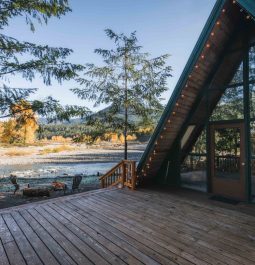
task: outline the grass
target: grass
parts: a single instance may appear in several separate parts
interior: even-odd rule
[[[21,156],[30,155],[31,153],[32,152],[22,150],[18,150],[14,149],[12,150],[8,150],[10,151],[5,152],[5,155],[10,156]]]
[[[61,145],[63,146],[60,146],[52,148],[46,148],[40,151],[41,156],[42,155],[52,153],[57,153],[65,151],[71,151],[75,149],[76,148],[69,146],[65,145]]]

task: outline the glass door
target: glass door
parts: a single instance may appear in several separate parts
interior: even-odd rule
[[[245,183],[245,164],[244,141],[244,127],[243,123],[236,123],[234,124],[215,124],[211,125],[211,185],[213,193],[219,195],[240,200],[246,200]]]

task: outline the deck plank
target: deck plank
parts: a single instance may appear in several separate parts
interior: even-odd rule
[[[223,235],[226,231],[227,235],[229,235],[229,233],[234,231],[238,232],[240,237],[244,237],[245,230],[242,230],[241,224],[233,224],[223,223],[218,221],[218,215],[216,219],[215,216],[216,212],[209,216],[197,208],[192,211],[188,212],[185,208],[187,206],[183,206],[185,212],[182,208],[180,213],[179,208],[180,210],[178,203],[172,203],[167,206],[161,207],[165,202],[156,202],[150,201],[150,207],[147,213],[152,216],[156,216],[160,213],[162,220],[171,218],[179,223],[185,224],[185,220],[188,219],[188,225],[193,227],[195,229],[199,229],[202,231],[209,232],[218,227],[222,229]],[[148,202],[148,199],[144,198],[138,198],[139,202],[136,201],[136,198],[133,198],[132,200],[125,198],[125,203],[130,205],[130,209],[135,212],[138,207],[139,209],[143,202]],[[102,199],[106,200],[112,198],[116,202],[118,198],[117,194],[115,197],[110,197],[107,195],[105,195],[109,197],[102,196],[101,200]],[[244,240],[247,240],[242,242],[247,242],[248,236],[245,236]],[[251,243],[251,249],[254,249],[254,245]],[[146,213],[146,209],[143,211]],[[223,229],[225,226],[225,232]],[[239,233],[241,229],[242,233]],[[229,229],[231,226],[231,230]]]
[[[109,232],[110,232],[116,235],[121,239],[125,241],[134,246],[145,254],[149,256],[153,259],[159,260],[158,261],[162,264],[176,264],[177,260],[176,258],[173,258],[169,256],[165,259],[164,255],[160,255],[155,251],[156,247],[157,246],[153,246],[154,248],[153,250],[147,247],[149,246],[148,242],[142,241],[142,244],[137,241],[137,238],[131,236],[131,232],[129,231],[122,232],[121,230],[115,229],[113,229],[118,227],[116,225],[112,226],[113,222],[111,222],[111,224],[106,222],[99,219],[96,220],[92,214],[92,212],[89,214],[73,205],[69,204],[70,205],[64,204],[64,208],[66,212],[67,211],[71,214],[76,214],[77,218],[83,219],[86,215],[86,219],[88,219],[92,221],[90,223],[92,227],[94,227],[98,225],[99,227],[104,228]]]
[[[50,265],[58,265],[59,263],[55,258],[51,252],[48,248],[40,239],[30,226],[23,218],[20,214],[19,212],[13,212],[12,215],[14,219],[22,230],[24,234],[31,244],[35,250],[37,254],[45,264]]]
[[[29,223],[31,227],[36,233],[43,243],[49,247],[47,248],[54,250],[53,254],[60,264],[65,265],[74,265],[78,264],[71,257],[73,252],[70,252],[70,257],[68,254],[65,250],[66,248],[67,252],[70,248],[65,244],[65,241],[56,241],[54,240],[55,236],[54,235],[56,234],[55,231],[49,230],[53,233],[52,234],[48,233],[46,229],[36,220],[39,220],[34,218],[26,211],[20,211],[21,216]],[[48,225],[44,226],[48,228]]]
[[[10,264],[9,262],[6,254],[2,243],[0,239],[0,264],[3,265],[10,265]]]
[[[3,217],[8,228],[15,240],[18,246],[24,257],[27,264],[30,265],[41,265],[43,264],[39,258],[37,254],[30,244],[29,242],[15,221],[11,215],[12,214],[4,214]]]
[[[118,265],[130,264],[135,265],[147,264],[156,265],[160,264],[169,265],[216,264],[221,265],[255,265],[255,216],[249,215],[236,210],[236,207],[220,207],[208,201],[200,201],[180,195],[151,190],[139,190],[135,191],[114,189],[91,193],[83,193],[19,207],[11,208],[0,212],[0,265],[40,265],[44,264],[57,265],[109,264]]]
[[[203,238],[203,240],[196,235],[195,233],[191,233],[190,231],[189,224],[187,226],[188,232],[197,242],[200,245],[205,246],[215,252],[213,255],[216,257],[217,253],[221,253],[223,248],[224,251],[225,249],[224,253],[229,259],[231,261],[226,261],[226,263],[234,264],[233,258],[236,262],[240,262],[244,259],[251,259],[251,261],[255,260],[255,250],[246,250],[242,251],[242,247],[240,250],[240,245],[236,246],[236,248],[232,246],[228,248],[228,245],[224,243],[220,244],[220,243],[217,239],[217,241],[212,238],[208,238],[207,233],[204,233]],[[160,224],[164,224],[164,222],[160,216],[161,219],[159,223],[158,221],[157,223],[160,212],[159,212],[154,216],[155,222],[156,223],[150,222],[153,225],[160,223]],[[186,241],[190,239],[192,240],[192,238],[186,237],[184,232],[183,225],[181,227],[182,231],[178,231]],[[153,220],[153,216],[151,207],[150,206],[150,211],[147,215],[147,217],[150,221]],[[169,218],[171,218],[171,214],[167,220],[166,218],[165,225],[169,227],[171,227],[172,223],[168,225],[169,221]],[[136,206],[138,205],[133,205],[134,209],[132,209],[132,214],[135,214],[136,210],[140,208]],[[115,204],[121,204],[121,203],[120,199],[116,196],[117,198],[113,197],[118,202]],[[138,219],[140,214],[142,211],[144,215],[146,213],[141,209],[140,211],[139,209]],[[146,224],[146,226],[150,227],[154,230],[157,230],[157,228],[151,226]],[[250,264],[250,260],[246,260],[245,264]],[[166,229],[168,228],[164,229],[164,233],[167,233],[168,229]],[[170,230],[172,234],[174,230],[178,229],[176,228]],[[105,201],[101,201],[101,205],[102,203],[103,205]],[[112,203],[115,203],[113,199]],[[100,202],[97,202],[98,205]],[[165,228],[164,226],[161,228]],[[124,201],[127,202],[127,200]],[[247,240],[246,243],[248,243]],[[238,253],[238,255],[235,254]],[[187,229],[186,232],[187,234]]]
[[[0,218],[0,238],[8,258],[10,264],[13,265],[26,265],[26,263],[15,241],[9,230],[6,225],[1,215]]]
[[[144,234],[134,232],[130,229],[125,227],[126,226],[119,226],[117,222],[114,220],[107,219],[106,215],[102,216],[93,210],[86,207],[84,208],[80,208],[84,206],[78,204],[78,202],[75,206],[76,207],[75,209],[73,204],[72,206],[70,203],[65,203],[66,209],[69,207],[73,208],[73,209],[88,219],[92,220],[92,223],[100,225],[103,227],[107,227],[111,225],[135,239],[136,240],[131,243],[140,249],[140,244],[135,243],[137,241],[149,247],[155,251],[154,256],[156,256],[158,252],[159,253],[163,256],[167,257],[169,260],[169,264],[171,261],[180,264],[191,264],[191,262],[189,262],[180,256],[178,255],[182,252],[181,250],[174,247],[170,247],[165,248],[165,245],[163,245],[156,241],[152,241],[148,239],[149,238],[143,235]],[[122,238],[126,239],[126,237],[122,235],[118,234]]]
[[[71,215],[70,215],[65,211],[58,207],[58,208],[53,205],[49,204],[49,205],[43,207],[54,216],[56,216],[56,219],[62,224],[71,230],[77,236],[92,248],[106,260],[111,264],[125,264],[125,263],[112,253],[108,251],[107,250],[100,242],[91,237],[80,228],[83,228],[83,223],[78,220]]]
[[[34,209],[29,209],[28,211],[31,216],[37,220],[47,231],[62,248],[70,255],[77,264],[81,265],[85,264],[89,264],[91,263],[87,258],[87,257],[82,254],[68,239],[58,230],[48,222],[46,218],[41,215]],[[54,249],[53,247],[54,251],[55,253],[55,247]]]
[[[130,217],[126,216],[123,212],[119,215],[115,213],[109,213],[109,210],[106,205],[101,206],[103,207],[98,206],[99,202],[95,202],[95,204],[88,205],[86,204],[87,207],[91,207],[90,211],[94,208],[98,209],[99,213],[104,207],[104,217],[112,218],[111,221],[118,220],[119,223],[124,223],[131,230],[135,231],[140,237],[144,233],[148,235],[150,239],[161,244],[165,247],[169,248],[168,244],[171,244],[171,248],[176,247],[179,251],[182,257],[187,257],[191,262],[195,262],[197,264],[201,264],[206,262],[210,264],[216,260],[217,260],[217,253],[214,251],[210,251],[202,246],[196,244],[195,240],[190,240],[186,237],[185,239],[183,235],[181,237],[173,231],[169,234],[166,234],[166,230],[162,231],[156,230],[156,227],[151,227],[144,219],[143,224],[145,225],[140,225],[137,227],[138,223],[135,218],[132,218],[132,221],[130,221]],[[226,261],[220,254],[218,264],[239,264],[232,261]]]

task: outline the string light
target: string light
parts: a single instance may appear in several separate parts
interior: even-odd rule
[[[176,115],[176,112],[173,112],[173,115]]]
[[[212,31],[211,36],[214,36],[216,34],[213,32]]]
[[[178,101],[176,104],[177,108],[179,105]]]
[[[236,1],[234,0],[233,1],[233,2],[231,3],[236,4]]]
[[[221,24],[220,21],[217,21],[216,24],[218,26]]]
[[[171,123],[171,120],[168,120],[168,123]]]
[[[223,9],[222,12],[225,13],[226,11],[226,9]]]
[[[200,67],[197,65],[194,67],[197,69]]]
[[[193,77],[191,76],[193,75],[189,75],[189,78]]]
[[[208,42],[206,45],[207,48],[210,48],[210,44]]]
[[[205,59],[205,56],[203,55],[200,56],[202,57],[200,58]]]
[[[185,97],[183,93],[181,96],[182,99]]]
[[[250,15],[248,15],[247,14],[246,19],[250,19]]]
[[[164,127],[164,130],[166,130],[166,127]]]
[[[161,134],[160,138],[163,139],[163,136]]]

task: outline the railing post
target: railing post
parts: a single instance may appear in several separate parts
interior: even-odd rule
[[[101,179],[101,187],[104,188],[105,188],[104,181],[105,183],[104,179]]]
[[[132,178],[131,180],[132,190],[135,190],[136,186],[136,162],[134,161],[130,162],[132,163],[131,170],[132,170],[131,174]]]
[[[122,163],[122,176],[121,179],[122,187],[123,189],[125,184],[126,178],[126,166],[124,160]]]

